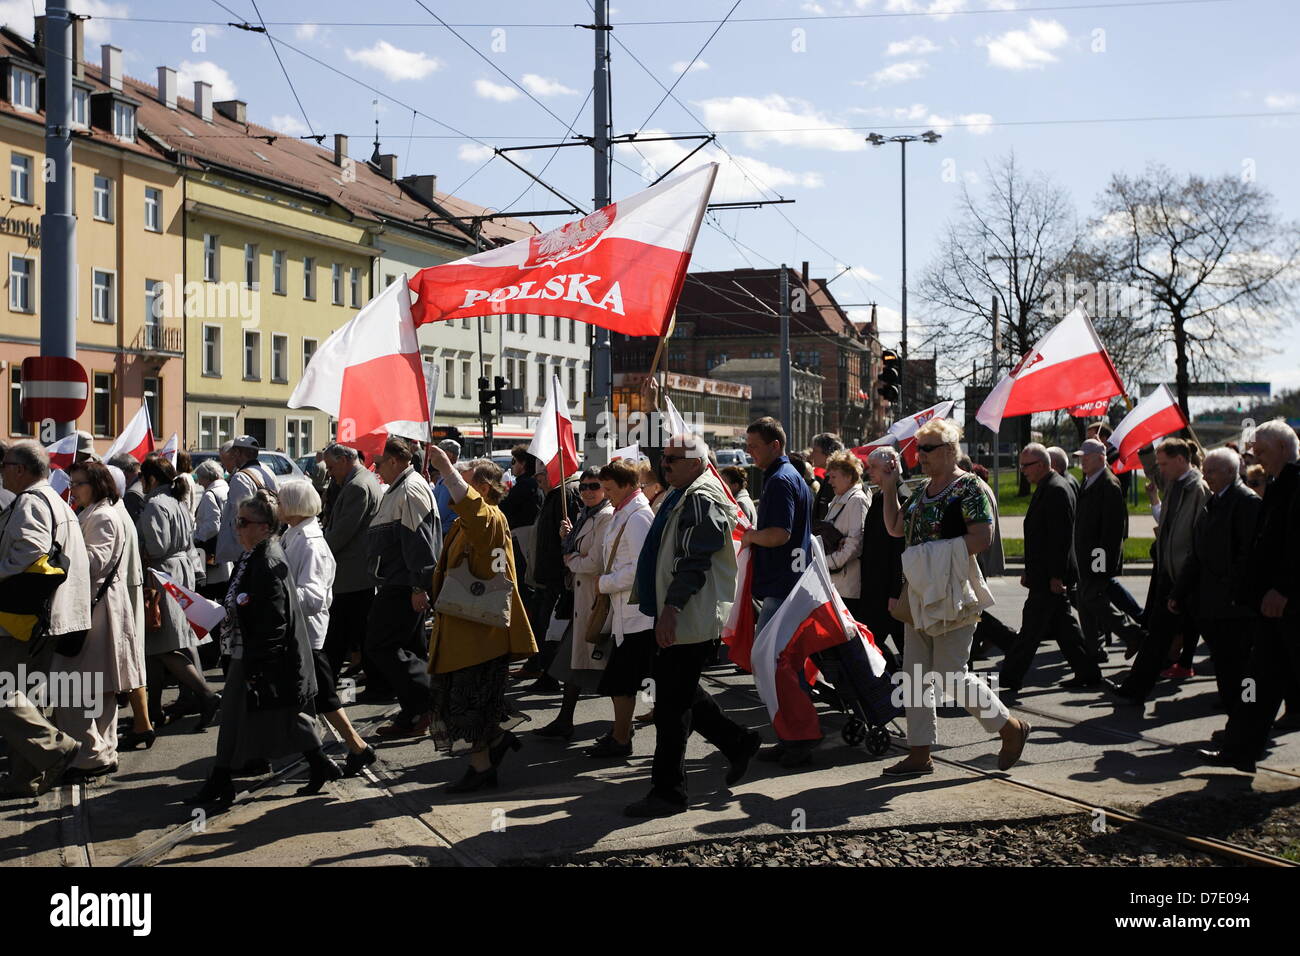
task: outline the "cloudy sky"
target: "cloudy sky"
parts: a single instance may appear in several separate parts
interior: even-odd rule
[[[818,276],[853,268],[832,286],[843,303],[879,302],[889,339],[896,336],[899,295],[899,147],[870,148],[863,135],[938,130],[941,143],[909,147],[908,208],[909,268],[915,278],[930,259],[963,182],[978,190],[986,165],[1014,150],[1022,165],[1052,175],[1086,216],[1112,171],[1137,172],[1151,160],[1205,175],[1250,173],[1276,196],[1283,217],[1300,220],[1300,75],[1294,58],[1300,6],[1292,0],[1081,0],[743,0],[718,30],[736,0],[615,0],[612,101],[617,133],[718,133],[721,146],[698,153],[723,163],[715,200],[788,197],[794,205],[717,213],[701,235],[694,264],[708,270],[809,260]],[[497,209],[546,210],[560,203],[491,153],[491,146],[558,142],[576,119],[578,133],[590,133],[592,32],[572,26],[592,20],[585,0],[439,2],[407,0],[260,0],[257,6],[279,48],[296,96],[263,35],[228,27],[230,21],[260,22],[253,1],[73,0],[73,8],[89,13],[90,60],[106,39],[123,48],[127,72],[149,80],[160,63],[181,69],[183,91],[195,77],[212,81],[216,98],[244,98],[252,120],[296,135],[348,133],[355,158],[368,157],[377,115],[384,152],[398,153],[400,173],[437,173],[440,186]],[[521,154],[529,167],[585,206],[592,196],[590,151],[574,148]],[[660,142],[618,149],[613,196],[625,195],[684,156],[694,143]],[[1300,387],[1299,322],[1278,341],[1277,351],[1237,377],[1271,379],[1277,386]],[[29,32],[32,0],[0,0],[0,19]],[[913,346],[933,319],[912,295]]]

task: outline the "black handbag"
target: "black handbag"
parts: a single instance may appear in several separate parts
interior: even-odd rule
[[[287,655],[280,653],[259,663],[258,668],[245,674],[245,691],[246,709],[251,713],[283,708],[297,704],[296,681],[285,679],[286,661]],[[292,688],[292,693],[286,693],[286,688]]]

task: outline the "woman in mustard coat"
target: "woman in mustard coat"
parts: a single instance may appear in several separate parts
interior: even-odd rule
[[[526,718],[511,708],[506,699],[510,661],[524,660],[538,651],[518,589],[509,524],[498,504],[504,492],[500,467],[487,460],[476,462],[463,477],[439,447],[428,446],[429,464],[443,475],[457,517],[445,539],[439,561],[431,573],[429,591],[435,608],[447,573],[467,562],[472,576],[486,583],[504,576],[510,586],[509,626],[494,626],[435,610],[428,658],[433,702],[433,718],[430,730],[439,749],[452,753],[469,751],[469,765],[463,778],[448,788],[450,792],[463,793],[497,785],[497,768],[509,750],[521,747],[511,729]]]

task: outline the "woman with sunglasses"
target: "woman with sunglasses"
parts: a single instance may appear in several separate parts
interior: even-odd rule
[[[201,791],[184,801],[187,805],[214,803],[229,805],[235,797],[231,768],[301,752],[310,766],[309,782],[298,791],[301,795],[317,794],[327,781],[340,779],[343,771],[323,753],[313,710],[317,689],[308,622],[298,602],[296,583],[289,562],[275,535],[282,521],[274,495],[264,489],[240,504],[234,528],[242,553],[232,572],[225,602],[225,624],[230,656],[214,766]]]
[[[1031,727],[1025,720],[1010,717],[1009,711],[982,679],[969,671],[967,664],[979,610],[958,618],[943,629],[930,632],[905,623],[903,665],[907,690],[905,703],[909,756],[884,770],[885,775],[902,776],[934,773],[929,751],[937,741],[936,696],[953,687],[957,700],[988,732],[998,733],[1003,741],[997,767],[1005,771],[1018,761]],[[950,419],[931,419],[916,432],[920,468],[928,481],[913,494],[905,506],[900,506],[896,493],[899,476],[896,463],[890,462],[879,470],[886,530],[895,537],[903,537],[909,550],[957,537],[964,538],[966,552],[973,556],[985,551],[993,541],[992,506],[977,477],[956,467],[962,429]],[[891,611],[913,591],[931,591],[936,583],[944,583],[943,591],[959,593],[968,586],[969,574],[979,575],[978,566],[969,561],[960,581],[907,581],[902,597],[889,599]],[[909,555],[905,552],[902,564],[907,568]],[[932,681],[937,683],[932,691],[925,686]]]
[[[559,713],[551,723],[535,732],[537,736],[569,739],[573,731],[573,717],[580,694],[597,692],[607,660],[599,646],[586,641],[585,637],[596,594],[596,581],[602,571],[601,554],[605,530],[614,511],[599,482],[597,469],[588,468],[580,475],[578,488],[582,505],[574,522],[566,516],[560,523],[560,530],[564,537],[562,553],[566,571],[566,584],[573,594],[573,614],[548,673],[564,685]],[[601,748],[607,738],[601,738],[595,749]]]

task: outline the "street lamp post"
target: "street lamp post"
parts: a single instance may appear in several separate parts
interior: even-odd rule
[[[906,145],[910,142],[922,141],[931,144],[937,143],[942,137],[931,129],[918,135],[898,135],[886,137],[874,132],[866,136],[866,141],[877,147],[891,142],[900,144],[901,176],[901,271],[901,328],[900,353],[903,360],[904,378],[908,378],[906,371],[906,361],[908,356],[907,337],[907,253],[906,230]],[[904,385],[900,382],[900,401],[905,409],[910,408],[903,391]]]

